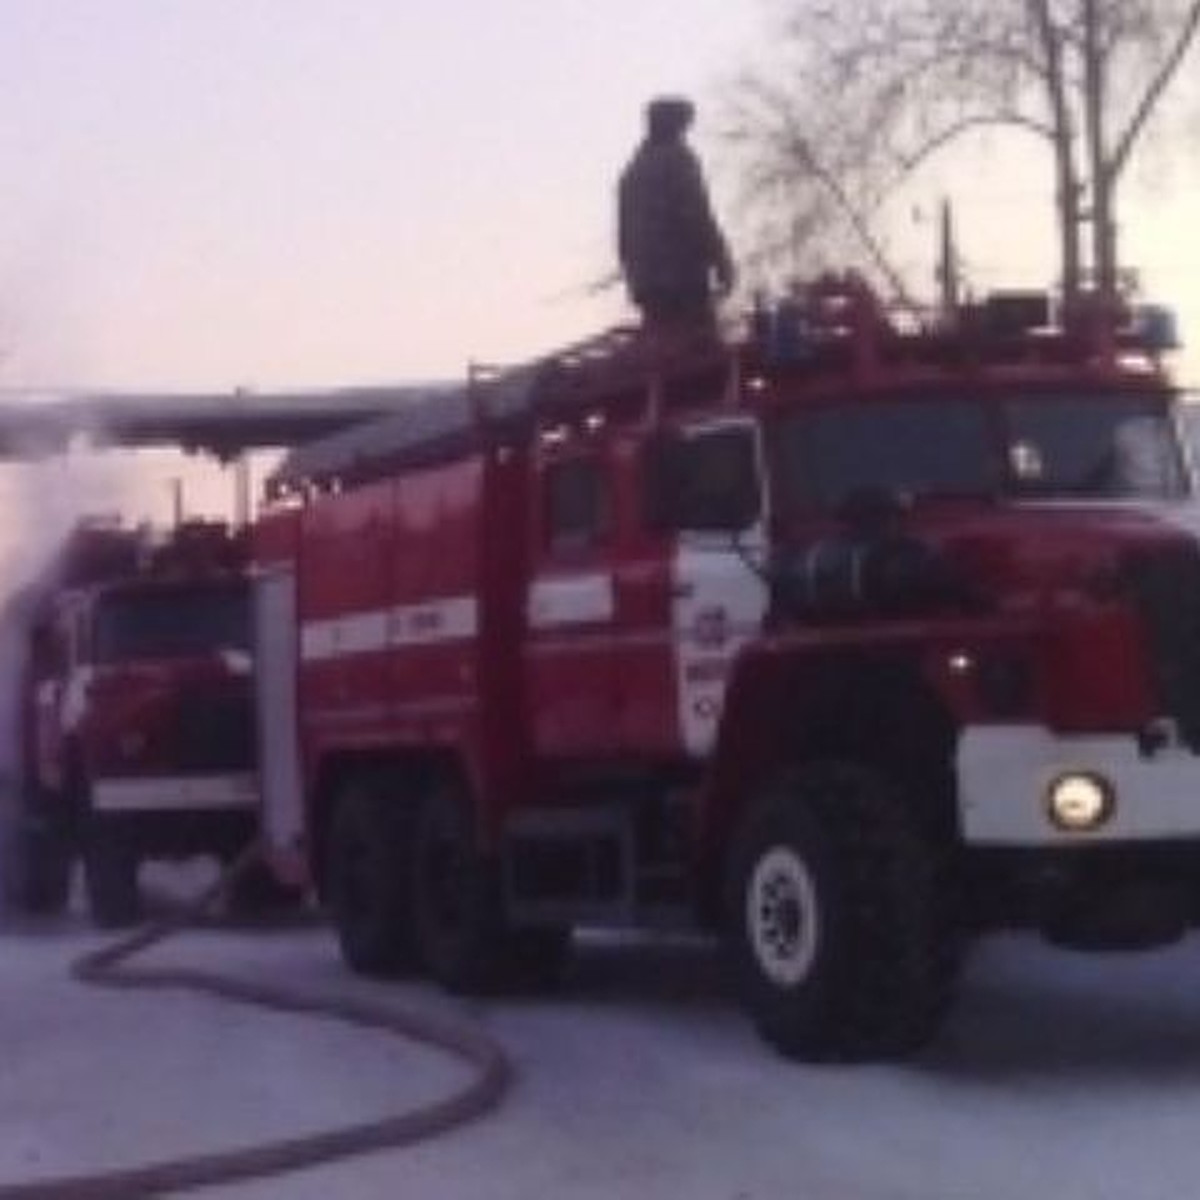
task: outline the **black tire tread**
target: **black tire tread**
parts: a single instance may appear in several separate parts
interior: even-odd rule
[[[326,876],[329,882],[328,902],[337,932],[343,959],[353,972],[369,977],[390,978],[406,973],[416,966],[409,893],[412,804],[405,797],[390,794],[399,789],[378,779],[355,779],[344,785],[336,798],[328,847],[329,858]],[[354,919],[338,901],[339,855],[345,852],[347,839],[365,838],[372,849],[371,871],[375,910],[368,919]]]
[[[765,1004],[748,974],[756,974],[745,947],[737,953],[737,970],[762,1035],[786,1055],[810,1061],[894,1059],[912,1054],[935,1036],[949,1003],[959,958],[959,945],[946,892],[947,871],[936,849],[918,832],[898,794],[874,773],[851,765],[832,764],[791,770],[770,787],[748,819],[735,858],[734,881],[745,879],[749,858],[764,837],[807,836],[816,828],[834,873],[840,946],[827,970],[821,1002],[803,1010],[785,1000]],[[730,897],[730,918],[740,922],[741,886]]]
[[[453,779],[435,780],[421,801],[415,837],[418,865],[414,872],[413,911],[419,951],[424,966],[435,980],[451,992],[469,995],[490,995],[501,989],[507,980],[509,934],[504,920],[499,864],[481,852],[475,843],[473,817],[468,793]],[[453,821],[462,840],[460,847],[464,862],[458,881],[462,889],[460,901],[466,919],[455,930],[442,923],[422,884],[425,877],[424,857],[427,853],[438,821]]]

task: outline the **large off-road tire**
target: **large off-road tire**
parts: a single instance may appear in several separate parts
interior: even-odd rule
[[[138,880],[139,856],[121,829],[101,817],[93,816],[89,823],[83,850],[84,881],[90,914],[94,923],[100,928],[116,928],[136,924],[142,918],[143,906]]]
[[[433,978],[454,992],[490,992],[501,982],[507,962],[509,945],[501,904],[500,874],[496,864],[480,852],[472,810],[466,792],[450,781],[436,783],[423,798],[417,814],[413,884],[414,929],[419,957]]]
[[[69,897],[73,856],[70,845],[64,837],[50,830],[14,824],[3,832],[3,860],[0,864],[3,880],[3,895],[6,906],[23,914],[45,916],[61,914],[65,910]]]
[[[809,1061],[894,1059],[916,1051],[933,1037],[946,1010],[958,956],[937,853],[916,828],[898,795],[876,774],[850,765],[801,768],[784,774],[765,790],[745,819],[732,857],[727,902],[729,941],[739,991],[762,1036],[786,1055]]]
[[[402,795],[392,794],[386,784],[373,780],[356,780],[346,784],[336,798],[327,848],[326,875],[326,900],[338,937],[343,959],[354,972],[369,976],[393,976],[411,969],[415,964],[411,902],[412,848],[412,819],[410,802]]]

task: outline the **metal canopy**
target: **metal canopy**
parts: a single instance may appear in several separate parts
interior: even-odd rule
[[[437,390],[437,385],[394,385],[283,392],[173,393],[82,393],[32,394],[15,390],[0,394],[0,457],[29,458],[61,453],[77,438],[89,438],[102,446],[174,446],[230,458],[248,448],[287,447],[322,437],[405,407]]]

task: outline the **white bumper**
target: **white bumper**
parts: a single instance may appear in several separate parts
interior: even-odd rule
[[[1165,839],[1200,839],[1200,757],[1178,747],[1165,748],[1152,757],[1141,757],[1133,736],[1089,736],[1059,737],[1040,726],[970,727],[961,737],[957,761],[961,828],[967,844],[983,846],[1064,846]],[[1103,776],[1112,786],[1117,800],[1112,817],[1101,829],[1083,834],[1063,832],[1050,821],[1045,794],[1054,779],[1065,772],[1085,772]]]
[[[107,812],[126,812],[153,811],[170,812],[250,809],[258,804],[257,777],[252,773],[227,774],[139,777],[99,779],[92,782],[91,797],[93,810]]]

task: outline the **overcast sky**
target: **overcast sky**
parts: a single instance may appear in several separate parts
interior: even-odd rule
[[[639,134],[642,104],[654,92],[683,89],[704,101],[764,43],[764,5],[757,0],[0,0],[0,348],[0,383],[204,387],[317,385],[453,375],[474,360],[511,362],[592,330],[621,314],[620,292],[589,300],[584,289],[612,269],[612,182]],[[1046,165],[1038,154],[1017,152],[995,176],[991,151],[958,175],[966,256],[984,284],[1045,282],[1053,268]],[[1157,290],[1183,306],[1191,329],[1200,333],[1195,171],[1168,167],[1174,152],[1140,177],[1127,245]],[[923,285],[935,242],[927,206],[915,205],[898,250]],[[711,99],[696,131],[727,215],[733,190],[714,141]]]
[[[645,97],[666,87],[699,92],[738,59],[738,46],[758,24],[755,0],[104,0],[0,0],[0,179],[0,327],[11,352],[8,379],[200,385],[321,383],[450,373],[472,358],[511,359],[583,332],[612,313],[617,298],[590,307],[578,293],[612,267],[610,187],[638,132]]]

